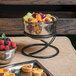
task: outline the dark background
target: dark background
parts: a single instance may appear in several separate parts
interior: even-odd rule
[[[76,18],[76,5],[4,5],[0,4],[0,16],[1,18],[5,17],[10,18],[8,17],[12,18],[10,17],[18,18],[23,17],[26,13],[26,12],[30,11],[28,12],[34,12],[32,11],[39,12],[50,13],[56,15],[61,18]]]

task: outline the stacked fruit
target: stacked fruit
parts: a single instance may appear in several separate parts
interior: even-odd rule
[[[31,22],[35,23],[40,21],[43,22],[51,22],[52,21],[52,17],[54,17],[50,14],[37,13],[33,12],[33,13],[28,12],[24,17],[24,21]]]
[[[30,33],[35,32],[36,34],[40,34],[40,33],[42,29],[40,25],[39,24],[35,24],[34,27],[30,22],[28,27],[27,25],[27,29],[28,29]]]
[[[2,34],[2,37],[0,39],[0,51],[9,51],[14,48],[16,48],[16,43],[11,41],[9,38],[6,38],[5,34]]]

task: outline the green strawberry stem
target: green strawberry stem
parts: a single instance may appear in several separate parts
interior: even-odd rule
[[[6,38],[6,35],[3,33],[0,38],[1,41],[3,38]]]
[[[2,37],[2,38],[6,38],[6,36],[3,32]]]
[[[0,38],[1,41],[3,39],[1,38]]]

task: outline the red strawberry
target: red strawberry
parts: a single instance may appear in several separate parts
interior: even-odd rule
[[[6,41],[8,42],[8,46],[11,46],[11,41]]]
[[[0,50],[3,50],[4,49],[4,45],[0,45]]]
[[[0,45],[4,45],[4,40],[0,40]]]
[[[16,48],[16,43],[15,42],[11,42],[12,47],[15,48]]]
[[[4,51],[10,50],[9,46],[7,46],[9,45],[5,46],[4,50],[6,50]]]

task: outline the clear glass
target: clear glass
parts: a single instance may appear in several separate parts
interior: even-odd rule
[[[0,64],[6,64],[10,62],[14,56],[16,51],[17,46],[16,48],[6,51],[0,51]]]
[[[55,16],[54,19],[52,22],[39,22],[35,23],[29,22],[24,21],[24,31],[29,34],[36,35],[45,35],[52,34],[55,30],[56,32],[56,24],[57,20]]]

